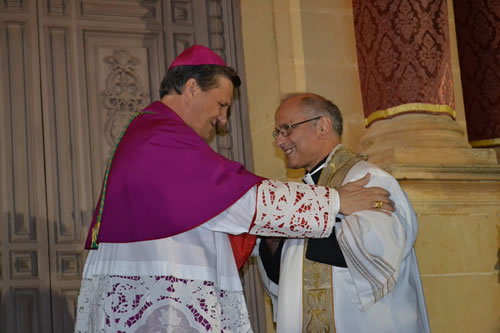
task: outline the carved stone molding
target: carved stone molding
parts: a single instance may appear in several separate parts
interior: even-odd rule
[[[128,51],[124,49],[116,49],[112,56],[107,56],[102,60],[112,68],[106,79],[105,90],[101,92],[103,98],[102,103],[107,112],[108,118],[105,125],[106,140],[109,145],[113,146],[133,112],[139,111],[146,106],[147,98],[148,94],[145,90],[141,79],[136,71],[136,66],[140,64],[140,60],[136,57],[130,55]]]

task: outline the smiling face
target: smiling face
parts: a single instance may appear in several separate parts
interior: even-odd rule
[[[192,128],[207,142],[215,134],[216,126],[225,126],[227,121],[227,113],[232,101],[234,88],[230,80],[220,75],[217,80],[218,84],[213,88],[205,91],[201,90],[194,79],[189,79],[195,82],[189,81],[186,86],[186,93],[190,94],[189,111],[184,119],[187,124]]]
[[[276,138],[276,145],[286,154],[287,167],[292,169],[305,168],[309,171],[324,158],[319,128],[317,126],[317,119],[300,125],[294,128],[290,134],[286,137],[280,134]],[[289,99],[282,103],[277,110],[275,116],[275,129],[279,129],[287,125],[293,124],[315,117],[313,114],[303,112],[301,106],[301,96],[297,96]]]

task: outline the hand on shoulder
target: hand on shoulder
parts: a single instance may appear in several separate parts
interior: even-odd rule
[[[371,175],[368,173],[362,178],[356,181],[350,182],[342,186],[338,190],[340,201],[340,214],[349,215],[355,212],[365,210],[370,210],[382,212],[391,216],[391,212],[395,211],[394,203],[390,198],[390,193],[386,190],[380,187],[365,187],[369,182]]]

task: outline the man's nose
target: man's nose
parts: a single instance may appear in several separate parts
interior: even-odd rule
[[[286,137],[279,132],[277,136],[275,138],[275,143],[278,148],[283,149],[282,146],[286,140]]]
[[[225,126],[227,122],[227,116],[228,110],[225,108],[223,108],[220,113],[218,117],[217,118],[219,122],[221,125]]]

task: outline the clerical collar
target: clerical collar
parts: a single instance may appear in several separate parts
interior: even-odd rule
[[[303,178],[302,181],[307,184],[314,185],[319,181],[319,176],[320,178],[321,173],[320,171],[326,166],[326,162],[328,158],[329,155],[328,155],[314,167],[312,168],[310,172],[306,172],[306,173]]]

